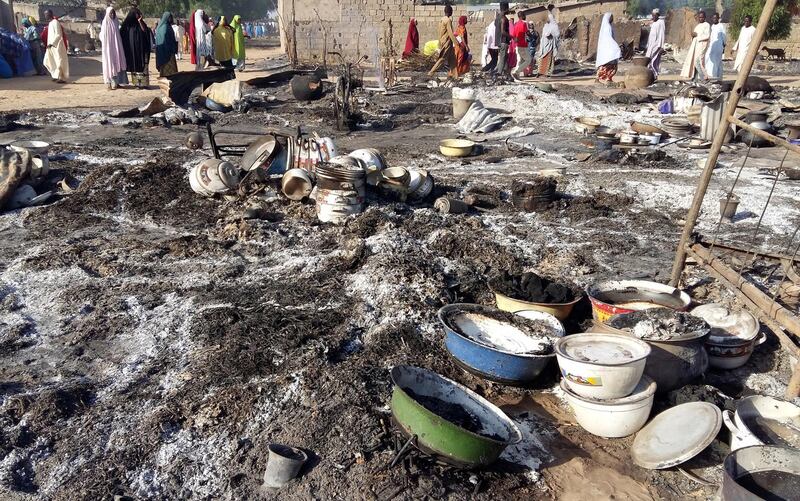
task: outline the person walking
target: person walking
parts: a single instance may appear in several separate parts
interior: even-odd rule
[[[427,75],[432,77],[443,65],[448,64],[448,76],[457,76],[456,69],[456,62],[455,47],[458,42],[455,38],[451,19],[453,12],[452,6],[448,4],[444,8],[444,16],[440,21],[438,26],[439,42],[439,57]]]
[[[617,73],[618,63],[621,56],[621,50],[618,42],[614,39],[613,30],[613,17],[610,12],[606,12],[603,17],[601,24],[598,40],[596,61],[597,75],[597,82],[609,84],[613,83],[613,76]]]
[[[149,85],[149,71],[148,67],[149,63],[151,48],[151,36],[150,31],[144,22],[141,11],[137,8],[133,8],[128,13],[122,24],[120,32],[126,61],[127,71],[131,74],[130,79],[138,89]]]
[[[241,17],[240,15],[235,15],[232,20],[230,26],[234,33],[234,43],[233,60],[235,67],[238,71],[243,71],[245,68],[246,55],[245,46],[245,40],[246,36],[244,32]]]
[[[648,39],[647,47],[645,55],[650,58],[648,66],[657,80],[660,71],[660,66],[665,40],[665,24],[663,19],[660,19],[660,10],[656,8],[652,10],[651,16],[652,22]]]
[[[116,13],[114,8],[109,6],[106,10],[105,16],[102,21],[99,37],[101,41],[102,67],[104,82],[109,90],[116,90],[118,86],[128,84],[126,60],[117,19]]]
[[[706,54],[706,58],[705,62],[707,71],[707,78],[712,79],[721,80],[723,76],[723,65],[722,60],[725,46],[727,45],[727,37],[724,26],[720,22],[720,18],[718,13],[714,13],[712,17],[711,28],[709,40],[709,45]]]
[[[471,65],[471,57],[467,30],[468,16],[460,16],[458,20],[458,25],[454,33],[457,43],[455,46],[456,64],[455,71],[455,77],[458,77],[469,72]]]
[[[704,11],[700,10],[697,15],[698,24],[695,27],[692,34],[692,42],[686,56],[681,73],[681,77],[685,79],[698,80],[707,78],[707,73],[705,65],[705,58],[709,43],[711,29],[709,24],[706,20],[706,15]]]
[[[221,16],[217,24],[212,33],[213,39],[214,58],[218,61],[221,66],[228,68],[234,68],[232,61],[234,52],[234,32],[228,24],[225,16]]]
[[[734,70],[738,72],[744,62],[745,57],[749,49],[756,31],[756,28],[752,24],[752,17],[748,15],[744,19],[744,24],[740,31],[739,37],[732,50],[737,53],[734,64]]]
[[[182,60],[185,49],[185,29],[183,26],[183,21],[177,20],[172,26],[174,37],[177,43],[177,51],[176,60]]]
[[[483,72],[494,73],[497,64],[498,54],[498,47],[496,43],[495,30],[495,21],[493,20],[485,29],[481,61]]]
[[[23,33],[23,37],[27,42],[30,48],[30,56],[37,75],[45,75],[47,72],[43,65],[44,54],[42,48],[42,41],[35,25],[35,19],[31,17],[27,17],[22,20],[22,24],[24,28]]]
[[[178,72],[176,57],[178,50],[178,44],[173,27],[174,19],[171,12],[167,11],[163,13],[161,20],[156,28],[155,39],[156,67],[158,69],[160,77],[166,77],[174,74]]]
[[[53,81],[64,85],[69,77],[69,63],[67,55],[67,40],[63,28],[58,20],[53,14],[52,10],[45,10],[45,19],[48,23],[46,33],[43,37],[47,45],[44,60],[44,65],[51,75]]]
[[[518,21],[514,26],[512,36],[516,43],[516,64],[512,72],[512,77],[517,77],[532,63],[529,55],[527,37],[528,26],[526,20],[526,15],[522,12],[517,12]]]
[[[560,31],[555,16],[553,12],[555,7],[551,4],[547,6],[548,14],[548,21],[543,28],[542,32],[540,50],[539,67],[538,72],[539,76],[552,76],[554,69],[557,53],[560,43]]]

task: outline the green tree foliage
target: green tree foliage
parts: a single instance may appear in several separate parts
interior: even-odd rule
[[[201,1],[193,0],[127,0],[123,2],[123,7],[127,7],[132,4],[137,4],[146,17],[160,17],[166,11],[171,11],[175,16],[186,18],[197,8],[202,8],[212,17],[223,15],[227,16],[229,21],[234,15],[239,14],[245,19],[260,19],[265,17],[269,11],[276,9],[277,0],[205,0]]]
[[[775,40],[788,38],[791,32],[791,13],[795,3],[794,0],[779,0],[778,4],[775,9],[770,19],[765,38]],[[743,25],[745,16],[750,15],[753,20],[753,25],[757,24],[762,12],[766,0],[734,0],[733,11],[729,28],[729,32],[732,39],[738,38],[740,30]]]

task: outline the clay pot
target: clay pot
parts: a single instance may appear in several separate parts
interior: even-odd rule
[[[651,58],[646,56],[634,56],[632,59],[634,66],[641,67],[647,67],[650,62]]]
[[[651,70],[645,66],[633,66],[626,70],[624,80],[625,88],[632,89],[645,88],[652,84],[655,80],[654,76]]]
[[[323,94],[323,85],[319,76],[315,75],[295,75],[291,80],[290,84],[293,96],[298,100],[303,101],[310,101],[320,99]]]

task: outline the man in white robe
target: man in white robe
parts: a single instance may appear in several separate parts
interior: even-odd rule
[[[665,41],[665,24],[663,19],[660,19],[660,9],[653,9],[652,14],[652,19],[646,52],[646,56],[650,58],[649,67],[653,73],[656,79],[660,72],[661,57],[663,53],[663,48]]]
[[[705,64],[705,58],[709,43],[711,27],[706,20],[705,12],[701,10],[697,15],[698,22],[692,34],[693,38],[692,42],[686,56],[681,73],[681,77],[685,79],[707,79],[707,74]]]
[[[745,16],[744,21],[744,25],[741,29],[738,39],[732,50],[736,52],[736,56],[734,66],[734,70],[738,72],[743,64],[746,55],[749,50],[751,44],[756,31],[756,29],[752,24],[752,20],[751,16]]]
[[[720,21],[719,14],[715,13],[712,17],[710,39],[705,61],[708,79],[713,79],[722,80],[723,72],[722,60],[725,47],[727,43],[727,38],[724,25]]]
[[[45,11],[45,19],[48,23],[48,28],[46,44],[47,46],[44,61],[44,65],[51,75],[53,81],[64,84],[69,77],[69,65],[66,45],[64,39],[64,35],[62,26],[54,16],[51,10]]]

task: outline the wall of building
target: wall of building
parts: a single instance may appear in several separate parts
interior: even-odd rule
[[[51,9],[56,17],[61,17],[68,16],[72,18],[79,18],[97,20],[101,20],[105,12],[104,8],[96,6],[91,6],[76,8],[62,6],[44,3],[31,3],[15,1],[13,7],[17,21],[25,17],[32,16],[41,22],[44,17],[44,11]]]
[[[12,4],[12,0],[0,0],[0,27],[13,31],[15,28],[15,24],[13,11]]]
[[[278,0],[278,11],[280,16],[282,46],[286,49],[287,31],[291,37],[292,10],[294,6],[298,57],[305,61],[321,61],[327,31],[327,50],[341,52],[351,58],[363,55],[368,56],[370,61],[387,54],[391,48],[396,56],[402,52],[410,18],[416,18],[421,44],[438,38],[437,30],[438,22],[443,16],[443,5],[418,5],[412,0]],[[605,12],[612,12],[617,19],[623,19],[625,0],[574,0],[557,4],[558,17],[565,28],[571,20],[581,15],[590,17],[601,16]],[[494,17],[496,10],[454,5],[453,24],[460,15],[467,15],[469,19],[468,31],[471,36],[471,44],[477,49],[485,28]],[[525,9],[540,29],[546,19],[546,11],[544,5]]]

